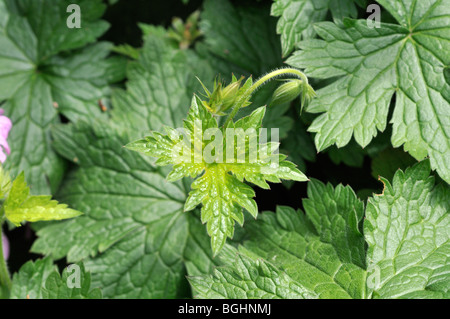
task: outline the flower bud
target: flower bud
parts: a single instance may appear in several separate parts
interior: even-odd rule
[[[212,113],[216,115],[225,115],[225,111],[231,108],[235,103],[239,95],[241,89],[240,85],[243,77],[238,80],[233,76],[232,82],[228,86],[224,87],[220,79],[216,79],[214,83],[214,87],[212,93],[207,89],[200,80],[199,80],[206,94],[208,101],[202,101],[203,105]]]
[[[240,80],[230,84],[223,89],[221,93],[222,101],[221,111],[223,112],[227,110],[231,107],[232,107],[236,100],[237,94],[239,92],[240,86]]]
[[[277,105],[290,102],[299,96],[302,92],[303,82],[297,79],[293,79],[279,86],[275,91],[272,98],[271,105]]]

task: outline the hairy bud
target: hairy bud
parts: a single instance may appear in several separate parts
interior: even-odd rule
[[[303,82],[297,79],[293,79],[279,86],[275,91],[272,98],[271,105],[277,105],[290,102],[299,96],[302,92]]]

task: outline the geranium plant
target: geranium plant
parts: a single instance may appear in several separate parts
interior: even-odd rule
[[[122,0],[0,0],[0,193],[1,197],[0,296],[4,298],[289,298],[309,299],[348,298],[450,298],[450,4],[450,0],[378,0],[374,3],[363,0],[208,0],[135,2]],[[18,249],[26,245],[33,254]]]

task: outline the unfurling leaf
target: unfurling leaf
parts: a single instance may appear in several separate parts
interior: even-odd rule
[[[258,108],[250,115],[241,119],[235,123],[231,122],[226,128],[219,128],[216,118],[210,113],[204,104],[198,97],[194,96],[188,116],[184,124],[184,135],[171,128],[166,128],[166,135],[155,132],[150,136],[128,144],[127,148],[158,158],[155,164],[162,165],[172,164],[173,168],[167,178],[170,182],[185,177],[200,177],[192,183],[192,189],[185,204],[185,210],[191,210],[202,203],[201,216],[202,222],[207,224],[208,233],[211,237],[211,243],[214,254],[218,253],[224,245],[227,237],[233,238],[235,220],[242,225],[244,221],[243,208],[255,217],[258,212],[257,205],[253,198],[255,194],[252,188],[244,183],[245,180],[263,188],[270,188],[266,181],[278,183],[283,179],[299,181],[307,181],[306,176],[297,169],[294,164],[285,160],[286,157],[277,153],[278,143],[261,143],[261,135],[257,132],[261,127],[265,111],[265,107]]]

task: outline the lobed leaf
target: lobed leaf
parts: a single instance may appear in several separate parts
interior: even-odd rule
[[[100,19],[105,7],[100,0],[91,1],[85,0],[76,1],[82,13],[82,28],[69,29],[66,22],[68,16],[67,7],[74,1],[64,0],[22,1],[0,0],[0,45],[2,49],[0,56],[0,100],[5,113],[14,124],[8,139],[12,152],[5,164],[14,176],[24,170],[35,194],[47,194],[54,193],[61,182],[66,164],[51,148],[50,126],[59,122],[59,113],[72,120],[83,118],[87,119],[100,116],[102,112],[98,106],[98,101],[106,97],[109,92],[108,84],[121,79],[123,75],[121,59],[107,58],[112,45],[107,43],[90,44],[107,30],[108,24]]]
[[[201,298],[250,298],[256,295],[261,298],[280,297],[278,290],[269,288],[274,281],[291,298],[297,297],[286,286],[285,282],[291,282],[290,287],[300,287],[308,298],[449,298],[450,236],[449,230],[450,208],[448,201],[450,189],[446,183],[435,184],[434,178],[430,176],[430,161],[424,161],[404,171],[398,170],[392,183],[381,177],[385,187],[383,193],[369,197],[365,211],[366,217],[363,223],[364,205],[349,187],[325,185],[313,179],[308,185],[308,198],[303,201],[307,215],[287,207],[278,207],[276,213],[266,212],[257,220],[247,224],[248,234],[240,250],[245,253],[236,256],[236,252],[226,246],[224,260],[225,267],[217,268],[212,275],[195,277],[189,281]]]
[[[102,294],[99,288],[91,289],[91,277],[90,273],[86,272],[83,263],[69,265],[63,271],[61,276],[53,263],[51,258],[47,257],[46,258],[28,262],[23,265],[18,272],[14,274],[10,298],[13,299],[102,299]]]
[[[328,12],[330,11],[333,18],[336,22],[342,21],[346,17],[356,18],[357,14],[357,9],[354,0],[274,0],[271,11],[272,16],[279,17],[277,25],[277,33],[281,34],[281,39],[283,56],[288,56],[299,42],[304,39],[313,38],[316,32],[313,27],[314,23],[325,20]]]
[[[226,259],[226,266],[216,268],[213,275],[206,277],[188,277],[189,281],[196,293],[195,298],[240,299],[310,299],[315,297],[314,293],[306,289],[292,279],[281,270],[266,262],[261,259],[254,259],[246,255],[244,251],[238,251],[230,246],[226,246],[223,250],[222,259]]]
[[[384,185],[383,193],[368,200],[364,230],[366,240],[368,244],[367,261],[369,277],[367,281],[369,294],[376,298],[448,298],[450,285],[448,273],[450,266],[450,204],[448,200],[450,193],[449,185],[441,184],[435,185],[434,178],[430,176],[430,161],[424,161],[404,171],[397,171],[391,183],[385,179],[381,178]]]
[[[379,1],[395,17],[399,24],[381,23],[380,28],[370,28],[365,20],[355,20],[345,19],[343,25],[326,22],[316,23],[315,30],[323,40],[306,40],[298,44],[302,50],[297,51],[287,62],[299,68],[306,68],[307,75],[318,78],[339,78],[331,84],[317,91],[318,97],[306,110],[313,113],[321,113],[310,126],[309,130],[316,133],[315,138],[316,147],[320,151],[333,144],[341,147],[347,144],[352,136],[363,148],[369,144],[378,131],[385,131],[390,103],[395,93],[395,105],[391,121],[393,128],[391,142],[394,147],[404,146],[405,150],[419,161],[429,155],[432,168],[436,170],[443,179],[450,183],[450,127],[448,123],[450,116],[450,87],[445,75],[450,59],[443,53],[450,49],[450,16],[448,0],[429,0],[416,5],[416,1],[409,0],[393,1]]]

